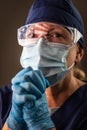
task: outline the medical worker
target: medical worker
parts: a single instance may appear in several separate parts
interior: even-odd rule
[[[82,19],[77,9],[73,4],[71,0],[35,0],[30,9],[25,25],[19,28],[17,34],[18,38],[18,42],[23,48],[20,60],[21,65],[23,68],[12,80],[12,89],[13,93],[12,98],[12,106],[5,124],[3,130],[9,129],[10,130],[69,130],[87,130],[87,84],[84,82],[78,79],[74,76],[74,72],[73,67],[79,64],[83,56],[84,52],[84,27]]]

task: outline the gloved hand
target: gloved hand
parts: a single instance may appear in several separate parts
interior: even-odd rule
[[[44,78],[43,74],[38,70],[33,71],[32,68],[28,68],[26,69],[24,70],[17,75],[17,78],[16,76],[14,80],[13,78],[13,85],[16,81],[17,84],[20,80],[20,86],[24,89],[23,91],[25,95],[21,95],[21,100],[18,96],[18,100],[19,98],[22,104],[23,102],[23,117],[25,121],[26,122],[29,129],[30,130],[47,130],[54,127],[54,125],[50,117],[49,110],[48,111],[48,106],[45,94],[46,87],[50,86],[49,85],[48,81]],[[19,88],[19,93],[23,92],[22,91],[22,89],[20,90]],[[18,92],[18,90],[14,88],[15,89],[13,90]],[[26,74],[25,72],[27,70]]]
[[[6,122],[8,127],[12,130],[23,130],[21,129],[26,130],[26,124],[23,118],[22,106],[17,104],[16,103],[14,98],[13,96],[12,103],[12,107],[9,115]]]
[[[45,91],[46,89],[49,85],[49,84],[48,80],[46,80],[40,70],[33,70],[31,69],[33,68],[30,67],[26,68],[19,72],[12,80],[12,89],[14,93],[13,92],[13,96],[15,100],[16,104],[21,105],[25,104],[27,102],[32,101],[30,100],[34,101],[42,96],[42,95]]]
[[[12,80],[12,88],[13,92],[12,99],[12,107],[9,115],[6,121],[7,126],[12,130],[23,130],[21,129],[25,130],[26,128],[25,124],[26,126],[26,124],[23,118],[23,113],[22,111],[23,103],[25,103],[27,99],[27,95],[23,94],[25,93],[24,89],[20,86],[21,81],[22,83],[22,78],[24,81],[25,75],[26,72],[27,74],[28,70],[29,69],[25,69],[23,70],[16,75]],[[21,75],[24,74],[24,77]]]
[[[49,84],[45,79],[41,72],[38,70],[34,71],[30,68],[26,68],[17,74],[12,80],[12,87],[14,94],[13,92],[13,97],[17,106],[23,106],[23,117],[29,128],[29,130],[45,130],[54,127],[54,125],[51,120],[50,117],[49,110],[48,112],[48,107],[45,95],[44,93],[47,86],[49,86]],[[21,118],[22,113],[19,115]],[[11,113],[12,118],[14,118],[14,117]],[[17,130],[17,128],[15,129]]]
[[[12,88],[13,92],[12,99],[12,107],[9,115],[6,121],[7,126],[12,130],[23,130],[21,129],[25,130],[26,128],[26,124],[23,118],[23,114],[22,109],[23,105],[22,107],[21,101],[20,103],[18,98],[17,100],[18,95],[19,97],[21,93],[22,95],[22,88],[21,88],[19,83],[15,82],[16,83],[12,83]],[[21,92],[17,91],[20,89]],[[15,79],[14,77],[13,79]],[[16,92],[15,90],[16,88]]]
[[[55,127],[51,119],[50,114],[48,108],[48,106],[45,94],[45,92],[40,99],[35,98],[37,99],[34,101],[29,102],[24,105],[23,108],[23,115],[25,122],[26,122],[29,129],[30,130],[48,130],[52,128],[56,128]]]

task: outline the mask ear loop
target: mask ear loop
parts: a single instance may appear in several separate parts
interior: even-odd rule
[[[72,65],[68,67],[68,70],[72,69],[75,64],[74,62]]]

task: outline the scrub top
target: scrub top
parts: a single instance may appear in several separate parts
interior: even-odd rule
[[[82,86],[71,95],[60,108],[53,113],[51,117],[54,123],[57,130],[87,130],[87,84],[83,85],[85,86]],[[2,127],[5,122],[11,108],[11,103],[12,91],[10,86],[6,86],[2,89],[0,89],[0,104],[1,102],[0,109],[0,128],[2,128]]]

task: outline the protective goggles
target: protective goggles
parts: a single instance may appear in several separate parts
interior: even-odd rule
[[[42,37],[49,42],[52,46],[52,44],[56,43],[57,46],[57,42],[58,43],[65,45],[68,45],[77,43],[82,36],[82,34],[75,28],[65,26],[57,24],[51,24],[53,23],[47,24],[43,22],[39,22],[39,23],[30,24],[20,27],[17,31],[17,37],[19,45],[24,46],[32,46],[36,44],[38,40]]]

